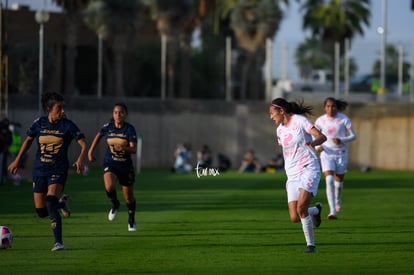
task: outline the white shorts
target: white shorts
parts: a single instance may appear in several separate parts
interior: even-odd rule
[[[317,194],[318,188],[321,176],[320,170],[315,171],[314,169],[309,169],[302,172],[303,173],[288,178],[286,185],[287,197],[288,203],[292,201],[298,201],[301,188],[313,194],[314,198]]]
[[[347,171],[348,159],[347,155],[337,156],[333,155],[329,155],[324,152],[321,152],[320,157],[321,163],[321,167],[323,172],[330,171],[334,171],[336,175],[337,174],[341,175],[346,173]]]

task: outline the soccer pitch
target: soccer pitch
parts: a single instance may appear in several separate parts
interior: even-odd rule
[[[104,191],[100,172],[96,168],[87,176],[71,174],[65,192],[70,195],[71,218],[63,218],[63,231],[65,251],[50,252],[53,240],[48,219],[37,218],[33,205],[31,184],[26,182],[19,186],[7,185],[0,186],[0,225],[7,225],[14,233],[12,249],[0,250],[0,274],[104,274],[108,273],[127,274],[359,274],[414,274],[414,267],[410,264],[414,257],[414,172],[376,171],[365,173],[350,170],[345,179],[343,199],[343,207],[338,220],[326,220],[327,206],[323,179],[314,202],[319,201],[324,205],[322,225],[314,231],[318,252],[314,254],[302,253],[306,246],[300,223],[290,223],[286,200],[284,174],[240,174],[234,171],[198,178],[195,173],[184,175],[176,175],[162,169],[145,169],[136,178],[137,219],[138,232],[127,232],[127,210],[118,184],[118,196],[122,203],[117,219],[109,223],[107,216],[110,205]]]

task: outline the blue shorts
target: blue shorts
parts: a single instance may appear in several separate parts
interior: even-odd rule
[[[105,168],[104,166],[103,174],[110,172],[116,175],[121,186],[131,186],[134,184],[135,180],[135,175],[133,167],[126,167],[128,168],[110,166],[106,166]]]
[[[48,189],[48,186],[54,184],[59,184],[65,186],[66,181],[67,177],[67,174],[53,174],[49,176],[41,176],[33,177],[33,192],[46,194]]]

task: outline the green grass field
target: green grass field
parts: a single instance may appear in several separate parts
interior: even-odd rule
[[[0,224],[11,228],[15,236],[12,249],[0,250],[0,274],[102,274],[106,273],[129,274],[361,274],[414,274],[414,212],[414,172],[396,172],[372,171],[368,173],[350,171],[346,177],[342,211],[338,220],[326,220],[327,206],[323,180],[320,185],[318,197],[314,199],[323,203],[323,221],[320,228],[314,230],[318,253],[304,254],[305,242],[300,223],[290,223],[287,209],[284,174],[242,174],[230,172],[198,178],[195,173],[187,175],[174,175],[166,170],[145,170],[136,177],[137,218],[138,232],[128,232],[126,207],[124,201],[116,221],[110,222],[106,219],[110,206],[103,189],[100,171],[94,170],[88,176],[70,175],[66,191],[71,197],[72,216],[63,220],[63,227],[65,251],[51,252],[53,241],[48,219],[37,218],[33,206],[31,184],[27,182],[19,186],[7,185],[0,186]]]

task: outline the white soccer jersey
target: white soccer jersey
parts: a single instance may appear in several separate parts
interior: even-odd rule
[[[315,169],[317,172],[320,168],[318,158],[314,149],[305,143],[313,141],[310,132],[314,126],[312,122],[304,116],[294,114],[287,125],[283,125],[281,124],[277,127],[276,132],[279,145],[283,147],[283,153],[285,161],[285,170],[288,177],[297,175],[303,172],[304,168],[308,168]]]
[[[323,149],[326,154],[331,155],[340,156],[338,155],[347,156],[348,152],[346,142],[341,142],[340,144],[336,144],[333,142],[333,138],[338,138],[344,140],[349,134],[352,129],[352,124],[349,118],[345,114],[338,112],[335,117],[330,117],[325,114],[321,116],[316,120],[315,124],[322,133],[327,137],[327,141],[322,144]]]

